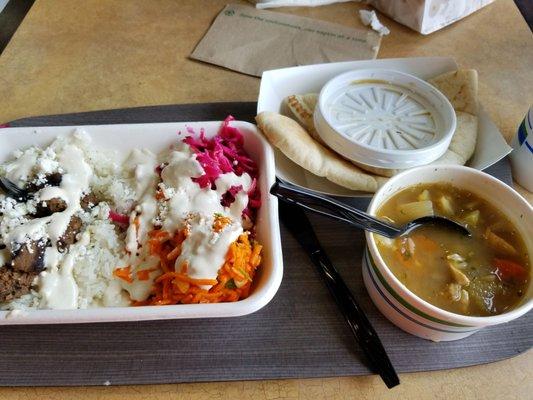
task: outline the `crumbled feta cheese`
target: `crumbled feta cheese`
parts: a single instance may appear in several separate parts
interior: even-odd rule
[[[162,192],[165,198],[165,199],[169,199],[173,197],[176,193],[176,189],[171,187],[166,186],[164,183],[161,183],[158,185]]]
[[[20,158],[23,154],[23,152],[21,150],[17,149],[12,152],[12,156],[16,159]]]

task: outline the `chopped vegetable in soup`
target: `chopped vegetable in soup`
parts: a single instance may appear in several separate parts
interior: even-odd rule
[[[516,306],[526,293],[530,279],[530,259],[523,241],[513,224],[490,203],[474,194],[447,184],[420,184],[401,191],[386,202],[377,212],[377,216],[400,225],[420,216],[441,215],[466,225],[472,234],[469,238],[441,227],[425,226],[398,238],[391,239],[375,234],[377,246],[385,262],[397,278],[419,297],[442,309],[459,314],[475,316],[487,316],[500,314]]]

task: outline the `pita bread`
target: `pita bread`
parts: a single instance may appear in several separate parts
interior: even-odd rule
[[[456,111],[465,112],[476,116],[478,112],[478,79],[477,70],[470,70],[459,70],[443,74],[429,80],[427,81],[434,86],[444,94],[449,100]]]
[[[364,172],[353,164],[343,159],[313,139],[304,128],[292,119],[274,112],[262,112],[256,118],[257,125],[271,143],[290,159],[301,167],[318,176],[323,177],[345,188],[370,192],[375,192],[386,180],[385,178],[373,176]]]
[[[373,174],[385,177],[391,177],[395,175],[400,172],[401,172],[401,170],[395,169],[388,169],[370,166],[370,165],[363,164],[353,161],[349,160],[357,166],[364,170],[372,173]]]
[[[311,94],[297,95],[292,95],[286,98],[287,105],[291,113],[295,118],[308,132],[314,139],[319,141],[322,145],[324,143],[315,129],[313,116],[318,100],[318,94],[312,93]]]
[[[440,165],[444,164],[463,165],[468,161],[473,154],[475,150],[477,135],[477,128],[478,122],[477,117],[468,113],[456,111],[457,122],[456,129],[449,146],[446,152],[438,159],[427,165]],[[375,174],[387,177],[391,177],[405,170],[398,169],[385,169],[354,163],[363,169]]]
[[[457,125],[449,147],[445,154],[430,164],[451,164],[464,165],[474,153],[477,136],[477,102],[478,78],[476,70],[458,70],[437,76],[429,81],[447,97],[456,111]],[[318,94],[290,95],[287,100],[290,110],[306,129],[318,136],[314,127],[314,121],[312,117],[318,98]],[[403,170],[374,167],[351,161],[358,167],[375,175],[386,177],[391,177],[403,171]],[[291,109],[290,103],[295,104]]]
[[[457,120],[457,126],[449,147],[445,154],[433,163],[437,163],[442,164],[447,163],[463,165],[467,162],[474,153],[476,144],[478,123],[477,117],[468,113],[458,111],[456,112]]]
[[[372,167],[350,162],[325,146],[315,130],[313,116],[318,98],[317,94],[291,95],[286,99],[286,103],[294,119],[272,112],[262,112],[256,118],[257,124],[269,141],[291,160],[313,174],[327,179],[348,189],[374,192],[391,177],[402,171]],[[457,125],[448,150],[437,160],[430,165],[449,164],[464,165],[474,153],[477,139],[477,112],[478,108],[477,99],[478,82],[476,70],[459,70],[434,77],[429,81],[449,99],[456,112]]]

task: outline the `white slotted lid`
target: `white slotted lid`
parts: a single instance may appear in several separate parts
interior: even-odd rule
[[[379,70],[359,70],[340,75],[327,83],[321,91],[315,118],[318,133],[331,148],[347,158],[357,162],[383,168],[404,168],[426,164],[439,158],[447,149],[455,128],[455,112],[446,98],[432,86],[417,78],[397,71]]]

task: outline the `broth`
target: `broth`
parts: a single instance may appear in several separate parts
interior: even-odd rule
[[[390,239],[374,234],[378,249],[388,267],[407,288],[423,299],[442,309],[459,314],[475,316],[487,316],[500,314],[515,307],[525,295],[530,279],[530,259],[524,242],[513,224],[489,202],[470,192],[445,183],[416,185],[402,190],[384,203],[377,212],[378,217],[400,225],[419,217],[427,215],[441,215],[466,225],[472,234],[470,238],[441,227],[426,226],[395,239]]]

